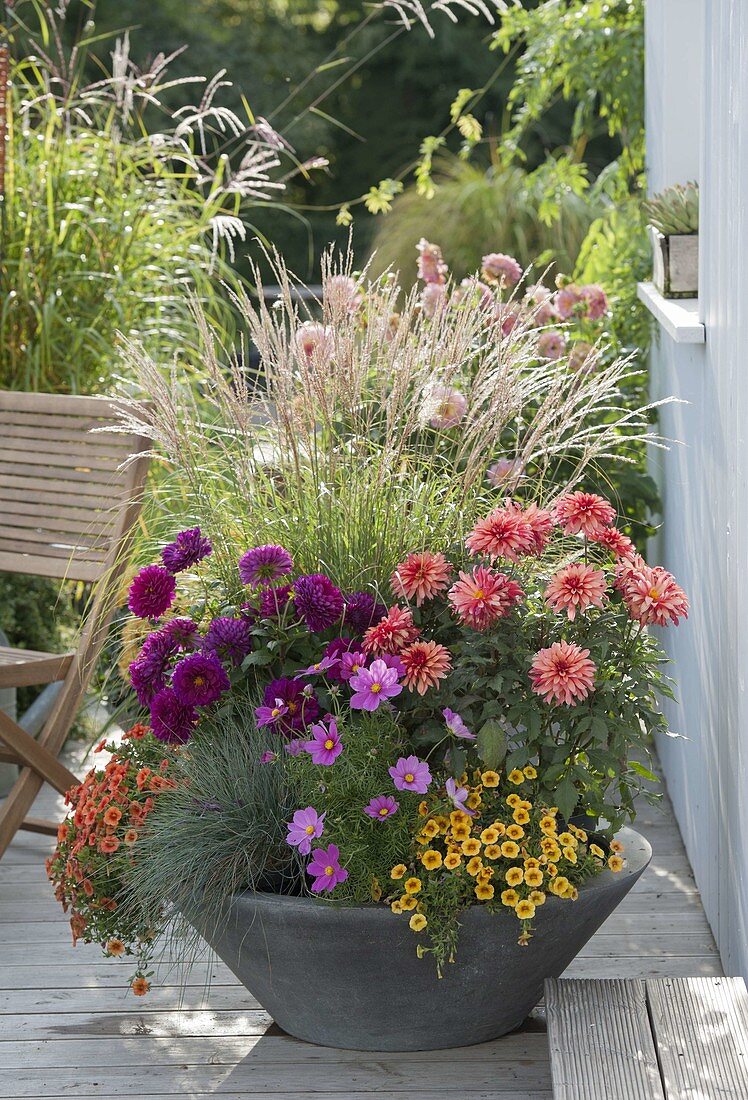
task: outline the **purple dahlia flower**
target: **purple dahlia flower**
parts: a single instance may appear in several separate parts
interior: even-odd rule
[[[166,685],[166,678],[170,660],[178,651],[178,647],[173,638],[161,630],[153,632],[146,638],[138,656],[129,666],[130,681],[140,703],[144,706],[149,705],[154,696]]]
[[[260,592],[259,614],[260,618],[279,618],[292,598],[293,594],[292,586],[289,584],[283,585],[266,587]]]
[[[220,617],[212,621],[203,639],[203,652],[215,654],[222,660],[227,661],[235,666],[239,665],[252,649],[251,623],[244,618]]]
[[[384,604],[378,603],[372,594],[365,591],[353,593],[345,597],[345,603],[344,622],[351,630],[358,634],[362,634],[371,626],[379,622],[386,615],[387,610]]]
[[[171,638],[178,647],[183,650],[194,650],[198,644],[198,629],[196,623],[190,618],[182,617],[168,620],[160,627],[160,633]]]
[[[193,653],[181,659],[174,669],[172,676],[172,687],[177,698],[182,704],[190,706],[207,706],[216,701],[230,686],[230,681],[218,657],[213,654]]]
[[[263,700],[266,706],[275,709],[279,704],[286,708],[286,713],[280,716],[274,727],[286,734],[301,732],[319,716],[319,705],[316,695],[303,685],[301,681],[289,678],[278,678],[266,686]]]
[[[273,581],[289,573],[293,567],[293,559],[286,549],[278,545],[265,545],[250,549],[240,559],[238,565],[240,577],[243,584],[258,587]]]
[[[193,566],[212,553],[212,546],[210,540],[201,534],[201,530],[198,526],[180,532],[174,541],[163,548],[161,556],[164,567],[173,575]]]
[[[172,605],[176,592],[176,583],[172,574],[161,565],[147,565],[140,570],[131,583],[128,598],[128,607],[135,616],[145,619],[158,619]]]
[[[152,733],[157,739],[164,742],[181,744],[187,742],[190,738],[198,718],[197,712],[194,707],[179,702],[172,688],[164,688],[156,695],[151,704],[150,711]]]
[[[342,593],[325,574],[312,574],[299,577],[293,585],[295,608],[310,631],[321,632],[339,621],[344,609],[344,603]]]

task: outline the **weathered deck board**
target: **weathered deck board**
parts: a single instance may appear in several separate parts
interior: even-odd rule
[[[131,961],[103,959],[97,948],[72,948],[66,920],[51,898],[42,863],[52,844],[49,838],[19,833],[0,865],[0,1098],[86,1098],[146,1100],[219,1095],[244,1100],[339,1100],[459,1100],[551,1100],[551,1074],[542,1008],[524,1030],[491,1043],[449,1052],[388,1055],[324,1050],[284,1036],[221,962],[207,956],[195,965],[183,989],[179,969],[165,961],[158,966],[152,993],[140,1000],[126,990]],[[613,914],[568,971],[567,976],[596,978],[719,975],[722,969],[667,799],[660,808],[644,805],[637,826],[654,844],[654,862],[617,912]],[[42,791],[34,811],[37,816],[61,816],[61,802],[52,791]]]

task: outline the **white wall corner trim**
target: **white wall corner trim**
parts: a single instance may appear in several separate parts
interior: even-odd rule
[[[699,320],[699,299],[668,299],[662,296],[651,282],[639,282],[637,286],[637,296],[675,343],[684,344],[702,344],[706,342],[706,329],[704,323]]]

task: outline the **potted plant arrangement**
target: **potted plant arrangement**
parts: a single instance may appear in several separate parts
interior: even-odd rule
[[[422,288],[403,301],[389,279],[368,286],[346,273],[326,272],[322,319],[300,321],[287,279],[279,308],[244,306],[265,367],[263,392],[248,393],[237,369],[230,378],[204,327],[209,383],[194,408],[132,349],[154,401],[142,424],[180,473],[179,489],[201,522],[160,543],[160,558],[135,573],[127,603],[144,636],[129,671],[139,721],[74,791],[48,870],[76,937],[101,943],[109,955],[135,955],[134,993],[147,993],[156,934],[168,924],[186,959],[192,938],[202,934],[281,1026],[303,1040],[355,1049],[406,1050],[466,1045],[496,1037],[518,1026],[540,997],[544,978],[561,972],[640,876],[652,853],[631,828],[635,796],[655,778],[645,765],[647,735],[664,727],[656,696],[670,691],[650,624],[675,624],[688,613],[687,599],[670,574],[645,564],[604,498],[576,486],[588,463],[638,428],[640,412],[612,415],[622,364],[601,364],[592,347],[578,364],[540,352],[537,313],[556,296],[535,286],[513,301],[522,273],[509,257],[487,256],[482,277],[450,286],[437,248],[421,242]],[[573,288],[575,310],[590,324],[585,295]]]
[[[653,248],[653,281],[657,289],[667,298],[692,298],[698,295],[698,239],[699,217],[699,190],[696,182],[690,182],[685,185],[675,185],[667,188],[644,203],[644,210],[649,222],[649,230]]]

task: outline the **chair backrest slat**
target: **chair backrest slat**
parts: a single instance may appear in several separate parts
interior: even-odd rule
[[[123,465],[131,454],[144,452],[145,441],[133,435],[107,430],[115,427],[118,418],[113,403],[105,398],[19,393],[0,390],[0,570],[94,582],[106,571],[113,541],[118,537],[120,516],[134,489],[132,467]]]

